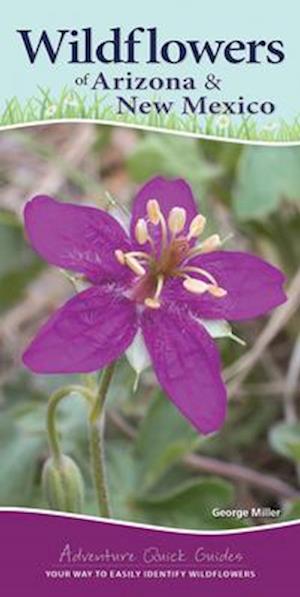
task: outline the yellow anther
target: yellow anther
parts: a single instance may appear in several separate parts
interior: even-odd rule
[[[145,220],[146,219],[140,218],[137,222],[135,228],[135,237],[138,243],[142,245],[146,243],[147,242],[149,237],[148,233],[147,224]]]
[[[154,298],[149,297],[147,298],[146,298],[144,302],[145,306],[150,307],[148,308],[156,309],[160,308],[161,304],[159,300]]]
[[[209,284],[206,283],[198,279],[193,278],[189,277],[186,277],[183,283],[184,288],[188,291],[192,293],[198,294],[202,294],[206,292],[209,288]]]
[[[146,271],[144,267],[140,264],[136,258],[131,256],[127,254],[124,255],[126,265],[138,276],[142,276],[146,274]]]
[[[201,235],[205,227],[206,223],[206,219],[203,215],[199,214],[198,215],[194,217],[191,223],[189,228],[188,239],[189,240],[192,238],[196,238]]]
[[[176,207],[175,207],[171,209],[171,210],[168,217],[168,226],[170,231],[175,235],[183,230],[186,220],[186,211],[184,208]]]
[[[204,241],[200,246],[201,252],[204,253],[213,251],[220,247],[222,243],[221,242],[220,236],[217,234],[213,234]]]
[[[224,289],[218,286],[210,285],[208,288],[209,293],[213,295],[213,296],[217,298],[221,298],[227,295],[227,291]]]
[[[186,272],[189,272],[199,274],[202,276],[206,277],[212,285],[217,286],[217,282],[215,278],[207,271],[205,269],[194,266],[189,266],[187,265],[178,270],[180,275],[185,275]]]
[[[125,255],[123,251],[118,249],[119,250],[115,250],[115,256],[117,260],[121,265],[125,265]]]
[[[147,203],[147,211],[148,217],[151,223],[155,225],[158,225],[161,219],[161,212],[159,204],[157,200],[155,199],[149,199]]]

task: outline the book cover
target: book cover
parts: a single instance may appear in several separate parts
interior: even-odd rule
[[[300,543],[300,437],[299,404],[300,347],[299,324],[300,137],[298,9],[290,0],[278,7],[256,1],[243,7],[235,0],[217,6],[191,2],[180,7],[168,2],[112,4],[56,2],[44,6],[32,0],[23,6],[5,5],[1,22],[0,165],[0,551],[1,595],[81,596],[202,595],[298,595],[298,555]]]

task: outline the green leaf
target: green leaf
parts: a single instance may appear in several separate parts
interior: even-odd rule
[[[107,472],[110,494],[112,510],[114,517],[123,520],[136,520],[138,517],[134,503],[134,495],[137,484],[137,467],[132,448],[129,442],[123,441],[113,441],[108,444],[106,452],[107,458]]]
[[[273,427],[270,432],[269,437],[270,443],[273,449],[279,454],[296,461],[300,463],[300,424],[298,423],[293,424],[285,423],[280,423]]]
[[[259,218],[275,211],[282,199],[300,200],[300,147],[258,147],[246,146],[243,151],[238,164],[237,175],[233,196],[233,204],[237,217],[241,220],[247,220]]]
[[[20,257],[22,253],[23,244],[19,228],[8,225],[0,221],[0,252],[1,256],[0,267],[0,277],[6,274],[13,269],[19,264]]]
[[[215,518],[212,513],[214,508],[227,508],[233,501],[233,488],[228,482],[215,478],[195,478],[178,485],[176,489],[159,496],[144,497],[136,501],[143,509],[147,521],[159,525],[192,529],[213,529],[228,528],[231,522],[226,519]],[[235,521],[233,526],[237,527],[239,524]]]
[[[278,522],[285,522],[295,520],[299,520],[300,518],[300,500],[295,500],[288,504],[284,511],[283,512]]]
[[[221,174],[221,168],[211,164],[205,160],[203,154],[199,145],[195,139],[186,139],[172,135],[152,134],[148,134],[146,137],[142,138],[134,152],[128,157],[128,168],[131,175],[136,182],[143,182],[153,176],[160,174],[169,177],[181,177],[187,179],[193,187],[199,198],[202,198],[205,187],[204,183],[213,177]]]
[[[136,455],[140,462],[140,481],[144,491],[146,491],[158,481],[162,474],[183,457],[183,455],[192,450],[198,445],[201,440],[199,435],[174,406],[163,394],[159,393],[152,403],[143,421],[140,426],[139,433],[136,442]]]
[[[195,478],[183,479],[183,474],[179,471],[173,472],[173,478],[170,487],[162,486],[159,491],[153,491],[147,494],[140,478],[140,463],[136,456],[136,452],[128,442],[110,442],[107,450],[108,462],[107,468],[113,515],[117,519],[181,528],[210,529],[234,528],[245,525],[235,520],[213,518],[212,511],[214,507],[226,508],[234,502],[233,489],[230,483],[217,478]],[[89,512],[93,512],[93,507],[90,503]]]
[[[0,218],[0,253],[1,257],[0,264],[0,310],[10,307],[14,303],[21,297],[26,286],[36,275],[43,267],[42,263],[26,243],[23,234],[22,228],[20,226],[2,222],[3,218]]]
[[[0,452],[1,456],[0,477],[0,505],[25,506],[34,504],[37,489],[40,485],[41,466],[49,453],[46,431],[46,418],[47,396],[42,394],[35,400],[30,400],[28,394],[31,388],[26,386],[26,380],[22,376],[23,392],[19,386],[12,392],[7,393],[6,409],[1,412],[0,427]],[[64,400],[57,410],[57,426],[58,432],[61,436],[62,446],[65,453],[75,458],[87,479],[89,478],[89,459],[85,401],[79,395],[73,395]]]
[[[2,414],[2,418],[0,432],[1,441],[0,442],[1,464],[0,469],[0,506],[23,506],[30,505],[34,490],[34,485],[35,477],[39,467],[39,462],[42,451],[45,447],[46,442],[40,434],[28,433],[23,429],[21,425],[14,421],[10,416]]]

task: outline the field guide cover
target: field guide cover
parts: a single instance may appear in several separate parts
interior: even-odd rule
[[[222,596],[299,595],[298,558],[300,543],[300,163],[299,6],[291,0],[281,5],[255,0],[246,6],[234,0],[223,3],[119,2],[104,4],[30,0],[25,4],[9,3],[2,8],[0,50],[0,584],[3,597],[30,595],[74,597],[163,595]]]

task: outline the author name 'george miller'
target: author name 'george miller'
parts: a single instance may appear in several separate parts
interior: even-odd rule
[[[282,512],[281,509],[276,509],[268,507],[252,507],[251,509],[243,508],[229,508],[225,509],[219,508],[212,508],[212,514],[214,518],[234,518],[239,519],[250,518],[257,518],[272,519],[279,518]]]

